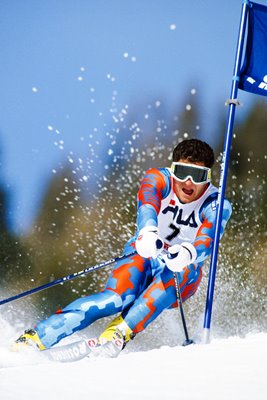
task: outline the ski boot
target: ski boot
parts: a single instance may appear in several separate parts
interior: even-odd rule
[[[133,339],[135,335],[120,315],[112,321],[108,326],[105,331],[101,334],[98,340],[98,346],[96,350],[99,355],[110,358],[116,358],[125,347],[129,340]]]
[[[13,351],[18,351],[22,349],[24,349],[28,347],[32,347],[41,351],[41,350],[45,350],[46,348],[41,341],[37,332],[33,329],[28,329],[30,330],[27,330],[10,346],[10,350]]]

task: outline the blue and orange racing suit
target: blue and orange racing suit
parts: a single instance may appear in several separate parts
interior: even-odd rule
[[[100,318],[120,313],[127,324],[135,334],[143,330],[165,309],[177,306],[177,299],[173,272],[167,268],[163,259],[160,255],[155,259],[145,259],[136,253],[116,263],[108,279],[104,291],[77,299],[45,320],[38,323],[35,329],[44,345],[48,348],[57,343],[63,338],[75,332],[85,328]],[[168,168],[157,169],[156,168],[148,170],[141,183],[138,195],[137,228],[136,235],[128,241],[124,249],[125,254],[133,252],[138,231],[145,226],[158,226],[160,235],[167,247],[187,241],[194,245],[197,253],[197,257],[193,264],[187,266],[179,273],[182,301],[186,300],[196,292],[201,280],[204,261],[211,253],[215,227],[217,190],[212,184],[207,185],[207,188],[200,198],[190,203],[185,204],[180,202],[174,191],[173,184],[173,178]],[[231,215],[232,209],[229,201],[225,198],[222,217],[221,234],[223,234],[226,224]]]

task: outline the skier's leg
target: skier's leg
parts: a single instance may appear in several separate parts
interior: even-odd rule
[[[122,309],[128,308],[130,304],[132,304],[152,280],[151,261],[143,258],[137,254],[127,258],[127,262],[123,261],[117,263],[112,271],[106,284],[105,289],[113,291],[118,294],[119,294],[122,300]]]
[[[135,334],[143,330],[165,309],[173,307],[177,307],[177,300],[173,272],[166,267],[163,270],[155,275],[153,281],[134,303],[131,307],[122,313],[123,320],[132,331]],[[181,272],[179,274],[179,278],[181,290],[181,295],[183,302],[195,293],[201,281],[202,273],[200,266],[191,264]]]
[[[133,304],[132,304],[111,322],[99,338],[99,343],[102,344],[99,352],[109,357],[116,357],[125,346],[130,339],[133,339],[136,334],[141,331],[161,313],[165,309],[177,306],[177,298],[173,272],[166,268],[164,263],[160,260],[153,260],[152,265],[154,279],[146,288]],[[179,278],[181,283],[181,291],[183,301],[195,293],[200,282],[202,273],[200,266],[194,265],[190,265],[179,274]]]
[[[42,342],[46,348],[50,347],[61,340],[62,338],[87,327],[98,319],[115,314],[121,311],[136,299],[145,283],[144,281],[151,275],[150,268],[147,261],[136,255],[121,261],[116,264],[108,280],[104,291],[93,295],[77,299],[62,310],[60,310],[45,321],[40,322],[37,326],[36,330]]]
[[[74,333],[75,332],[85,328],[98,319],[110,315],[112,315],[122,310],[122,301],[120,296],[114,292],[107,290],[105,291],[85,297],[80,298],[74,301],[64,308],[58,311],[47,319],[38,323],[35,329],[41,341],[46,348],[49,348],[65,337]]]
[[[136,255],[119,262],[115,265],[113,270],[104,290],[100,293],[78,299],[73,302],[47,319],[38,323],[34,330],[30,330],[30,336],[26,333],[17,340],[27,342],[29,339],[37,344],[40,349],[49,348],[65,337],[88,326],[98,319],[107,316],[115,314],[123,310],[136,299],[145,285],[147,280],[151,278],[151,273],[150,262]]]

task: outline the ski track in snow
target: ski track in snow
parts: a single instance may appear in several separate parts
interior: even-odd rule
[[[267,349],[267,333],[248,334],[245,338],[233,337],[226,339],[213,339],[209,345],[200,344],[184,347],[180,346],[170,347],[165,346],[154,350],[135,352],[122,352],[117,359],[84,359],[78,362],[66,363],[59,363],[47,361],[37,353],[28,352],[24,354],[12,353],[6,348],[0,346],[0,391],[2,400],[27,400],[32,397],[39,400],[56,399],[72,400],[78,397],[95,400],[107,398],[119,400],[167,399],[198,400],[250,400],[254,398],[258,400],[265,400],[267,391],[266,367]]]

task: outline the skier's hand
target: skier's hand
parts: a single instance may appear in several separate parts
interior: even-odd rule
[[[145,258],[151,258],[149,257],[155,258],[160,254],[163,248],[164,243],[163,241],[159,236],[158,232],[158,228],[153,226],[149,226],[141,229],[137,238],[135,245],[137,252],[139,255]]]
[[[178,244],[172,246],[168,248],[168,253],[163,255],[163,258],[167,266],[171,271],[175,272],[179,272],[183,270],[183,268],[190,264],[194,262],[197,256],[196,250],[194,246],[190,243],[185,242],[180,245]]]

